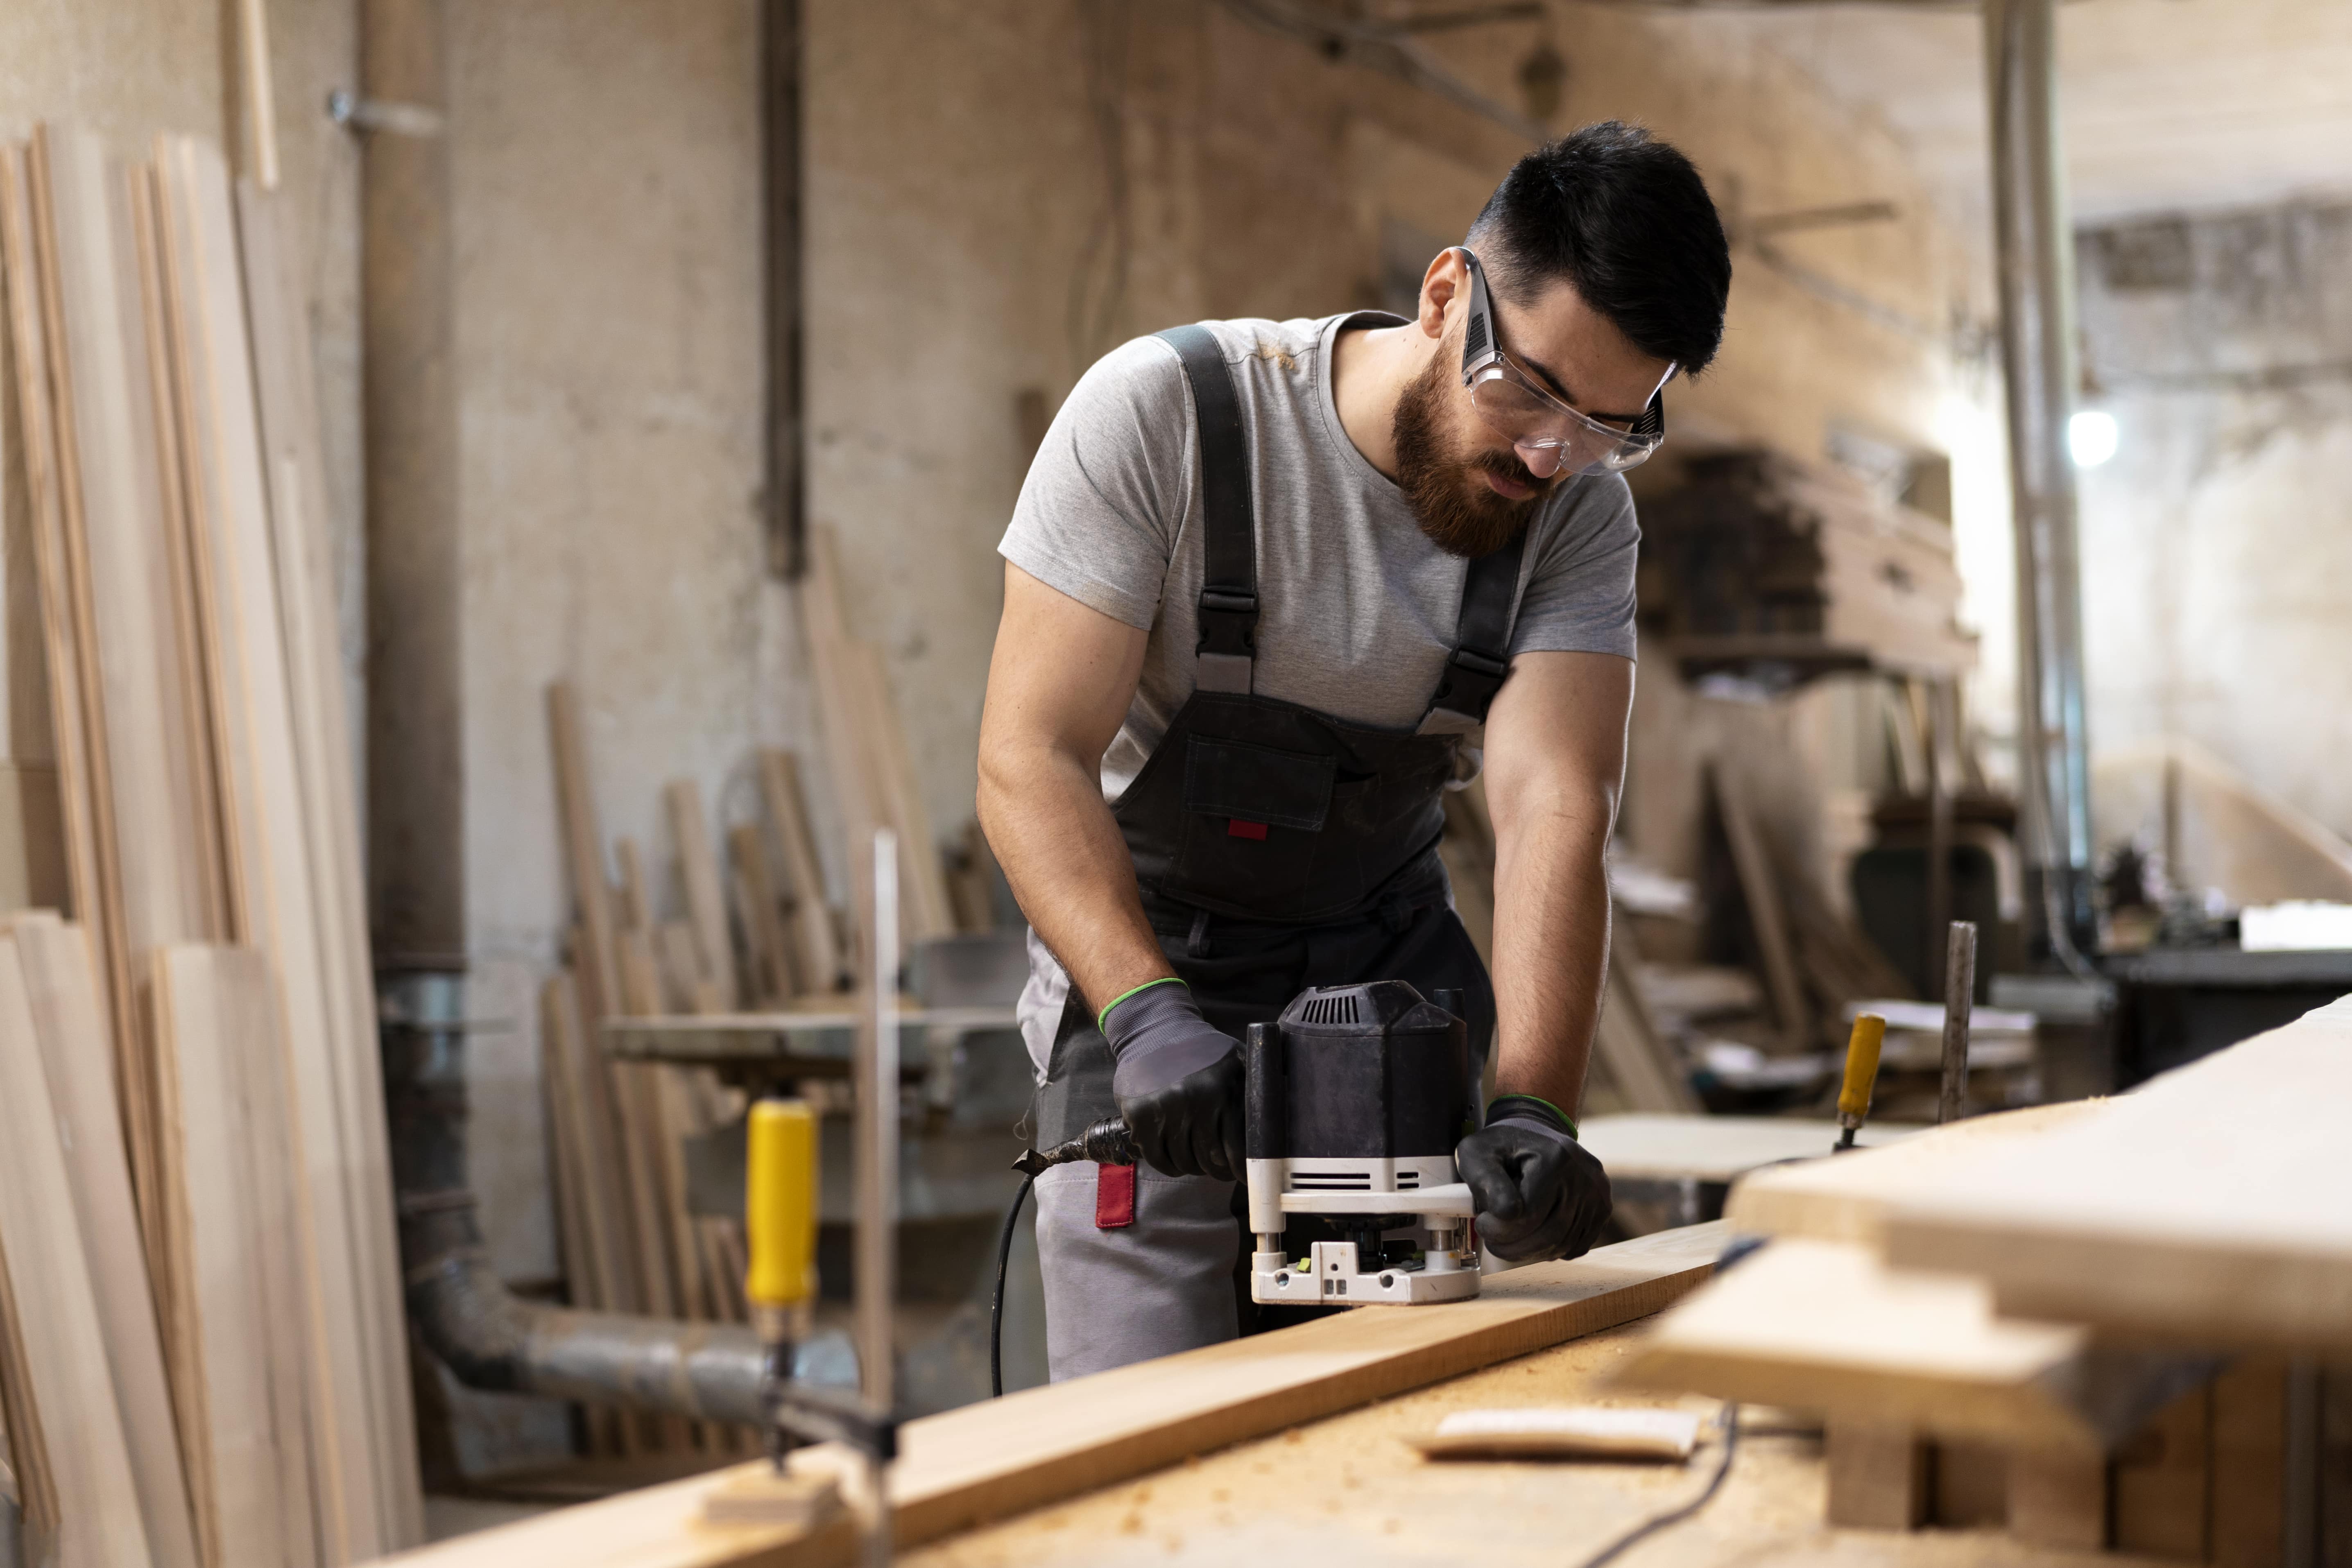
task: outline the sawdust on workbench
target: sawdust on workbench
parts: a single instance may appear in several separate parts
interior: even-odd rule
[[[1143,1478],[944,1540],[904,1555],[906,1568],[1099,1568],[1105,1564],[1318,1564],[1344,1560],[1356,1568],[1458,1563],[1486,1568],[1567,1568],[1635,1522],[1696,1495],[1720,1454],[1711,1436],[1689,1464],[1437,1461],[1425,1459],[1404,1441],[1453,1410],[1580,1404],[1716,1410],[1708,1400],[1621,1393],[1600,1384],[1641,1328],[1636,1324],[1541,1352],[1409,1394],[1209,1455]],[[1744,1435],[1727,1486],[1702,1513],[1629,1552],[1622,1568],[1761,1568],[1797,1563],[1849,1568],[2125,1568],[2125,1558],[2035,1552],[1992,1531],[1926,1531],[1911,1535],[1827,1531],[1822,1524],[1825,1483],[1819,1436],[1769,1425]]]

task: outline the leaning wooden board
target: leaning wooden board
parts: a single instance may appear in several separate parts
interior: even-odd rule
[[[1886,1257],[1894,1266],[1973,1274],[1990,1282],[2000,1312],[2152,1335],[2200,1346],[2318,1352],[2352,1352],[2352,1211],[2344,1182],[2345,1108],[2352,1103],[2352,996],[2162,1077],[2111,1103],[2102,1115],[1956,1163],[1934,1187],[1903,1194],[1887,1217]]]
[[[907,1546],[1180,1462],[1186,1458],[1370,1402],[1659,1311],[1706,1279],[1727,1233],[1717,1223],[1673,1231],[1601,1249],[1576,1261],[1533,1266],[1489,1279],[1480,1300],[1428,1308],[1373,1308],[1008,1396],[908,1424],[892,1484],[898,1543]],[[387,1560],[413,1568],[765,1568],[850,1562],[856,1544],[846,1524],[804,1538],[788,1530],[703,1524],[703,1499],[740,1472],[731,1468],[569,1510]],[[803,1457],[810,1464],[838,1463],[838,1452],[819,1448]]]

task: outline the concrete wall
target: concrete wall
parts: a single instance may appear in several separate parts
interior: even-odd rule
[[[534,1070],[533,991],[560,950],[566,911],[541,704],[546,681],[569,678],[584,696],[604,832],[643,842],[675,908],[660,784],[695,777],[720,819],[753,812],[742,764],[755,743],[816,744],[792,592],[761,575],[756,79],[750,0],[677,7],[635,0],[509,0],[450,9],[467,588],[467,778],[476,1011],[522,1026],[477,1042],[479,1173],[500,1266],[520,1276],[553,1268]],[[1203,3],[808,0],[808,374],[811,518],[837,531],[851,620],[885,647],[932,819],[946,833],[969,818],[982,686],[1002,589],[994,548],[1025,465],[1015,409],[1024,390],[1056,403],[1091,358],[1127,336],[1202,315],[1308,315],[1380,302],[1384,234],[1456,239],[1522,142],[1491,121]],[[1727,353],[1715,373],[1668,399],[1678,437],[1769,440],[1817,458],[1840,423],[1927,447],[1955,383],[1940,327],[1966,287],[1892,138],[1829,101],[1787,60],[1710,35],[1703,18],[1639,18],[1608,6],[1563,6],[1555,39],[1571,71],[1558,124],[1637,118],[1684,144],[1732,209],[1751,215],[1880,198],[1897,203],[1896,221],[1788,237],[1781,270],[1742,249]],[[1438,38],[1444,58],[1485,91],[1516,105],[1516,67],[1549,24],[1517,24]]]
[[[2352,781],[2341,765],[2343,715],[2352,705],[2352,642],[2344,605],[2352,582],[2352,205],[2283,206],[2192,217],[2159,217],[2084,231],[2079,248],[2087,405],[2110,411],[2121,428],[2116,457],[2082,476],[2082,542],[2091,736],[2095,753],[2120,752],[2167,734],[2193,741],[2338,834],[2352,834]],[[2138,824],[2102,821],[2101,847]]]

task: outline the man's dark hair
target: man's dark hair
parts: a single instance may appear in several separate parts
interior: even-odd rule
[[[1684,374],[1696,374],[1714,358],[1720,345],[1731,270],[1727,239],[1717,210],[1696,169],[1681,152],[1641,128],[1612,121],[1591,125],[1522,156],[1496,189],[1466,237],[1495,289],[1515,303],[1528,303],[1554,279],[1563,278],[1642,353],[1678,363]]]

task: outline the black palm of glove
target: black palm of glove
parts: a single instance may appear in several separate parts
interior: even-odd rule
[[[1564,1119],[1548,1103],[1530,1096],[1501,1096],[1489,1106],[1487,1125],[1461,1142],[1454,1152],[1459,1171],[1475,1196],[1480,1238],[1495,1257],[1516,1263],[1580,1256],[1591,1248],[1612,1210],[1610,1184],[1601,1163],[1576,1141]]]
[[[1227,1181],[1237,1180],[1244,1168],[1243,1121],[1244,1068],[1237,1042],[1208,1024],[1184,984],[1171,980],[1131,992],[1106,1009],[1101,1025],[1114,1057],[1113,1093],[1143,1161],[1172,1176],[1206,1175]]]

